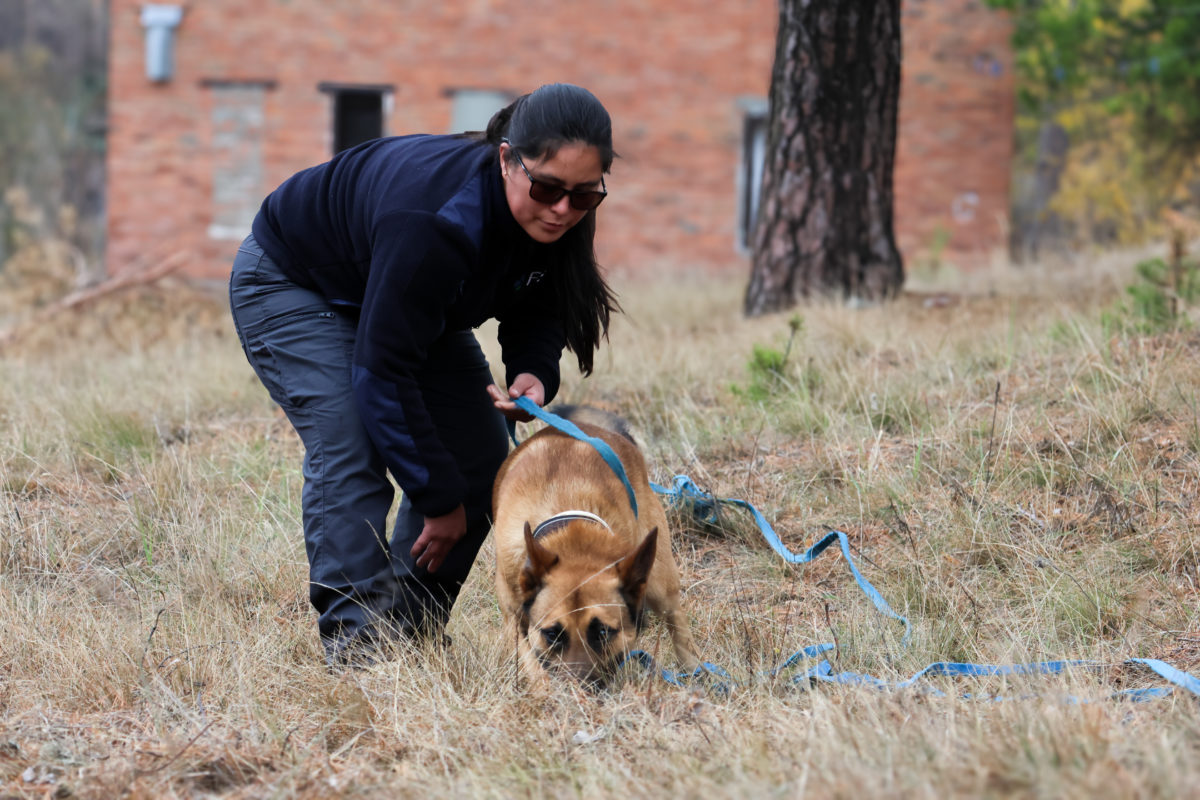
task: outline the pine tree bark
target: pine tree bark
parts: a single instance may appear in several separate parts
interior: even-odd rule
[[[758,221],[753,238],[753,264],[743,310],[750,316],[788,308],[814,295],[839,295],[851,301],[877,301],[898,293],[903,283],[903,267],[893,232],[893,174],[900,81],[900,0],[780,0],[780,21],[771,88],[766,161]]]

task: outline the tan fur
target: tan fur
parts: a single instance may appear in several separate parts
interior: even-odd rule
[[[640,516],[635,517],[622,482],[592,446],[548,428],[532,436],[507,457],[497,477],[493,498],[497,593],[508,634],[515,639],[522,672],[536,682],[549,671],[566,673],[583,682],[598,680],[634,643],[637,633],[636,617],[644,606],[663,618],[670,632],[677,660],[684,669],[692,670],[700,663],[686,617],[680,606],[680,580],[662,504],[650,488],[644,461],[636,446],[627,437],[587,423],[572,415],[583,432],[606,441],[620,457],[636,496]],[[612,532],[592,521],[574,520],[534,541],[529,531],[545,520],[566,510],[586,510],[606,520]],[[558,630],[563,639],[550,638]]]

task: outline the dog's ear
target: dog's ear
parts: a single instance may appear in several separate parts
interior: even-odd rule
[[[527,599],[536,593],[541,586],[545,575],[558,561],[558,556],[541,545],[533,536],[530,522],[525,522],[524,534],[527,558],[520,577],[520,588]]]
[[[658,530],[655,526],[648,534],[642,543],[634,551],[619,562],[617,568],[623,593],[633,609],[640,609],[649,573],[655,561]]]

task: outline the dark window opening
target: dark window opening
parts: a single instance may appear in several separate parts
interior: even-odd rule
[[[321,92],[331,95],[332,104],[333,154],[385,135],[385,114],[390,104],[393,86],[385,84],[355,84],[322,83],[317,86]]]
[[[335,154],[383,135],[383,94],[377,91],[361,90],[342,90],[334,93],[334,137],[333,150]]]
[[[753,246],[754,231],[758,220],[759,204],[765,165],[767,130],[767,116],[765,108],[748,111],[744,118],[741,188],[739,215],[739,245],[748,249]]]

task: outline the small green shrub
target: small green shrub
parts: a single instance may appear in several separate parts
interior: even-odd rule
[[[790,333],[783,350],[754,343],[752,350],[752,356],[747,365],[751,380],[744,386],[734,384],[731,388],[734,394],[756,403],[764,403],[800,386],[806,391],[820,384],[820,376],[811,365],[804,370],[799,384],[790,379],[787,370],[790,353],[797,338],[803,330],[803,317],[796,313],[788,321]]]
[[[1102,324],[1109,335],[1117,333],[1136,333],[1151,334],[1184,327],[1189,323],[1182,307],[1196,302],[1200,297],[1200,264],[1191,259],[1184,259],[1174,268],[1161,258],[1151,258],[1138,263],[1136,267],[1137,278],[1126,289],[1127,299],[1102,315]]]

